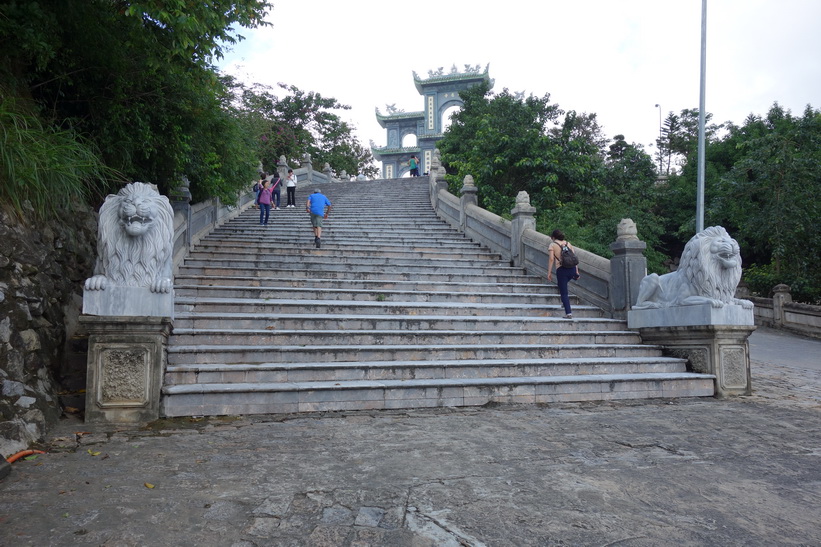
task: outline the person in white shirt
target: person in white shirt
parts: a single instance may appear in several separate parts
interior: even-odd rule
[[[293,172],[293,169],[288,169],[288,174],[286,179],[287,203],[286,207],[290,208],[295,206],[295,200],[296,178]]]

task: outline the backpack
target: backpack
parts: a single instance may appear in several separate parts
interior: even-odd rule
[[[561,246],[561,259],[560,261],[561,267],[569,268],[573,268],[579,264],[579,260],[574,251],[566,244]]]

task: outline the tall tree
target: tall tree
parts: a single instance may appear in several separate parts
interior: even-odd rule
[[[270,2],[257,0],[189,3],[181,0],[157,0],[134,2],[104,0],[29,2],[11,0],[0,5],[0,32],[0,44],[0,71],[8,77],[8,92],[33,101],[47,125],[73,130],[94,144],[105,164],[123,174],[124,179],[154,182],[165,192],[176,185],[182,176],[188,174],[195,199],[217,196],[230,201],[255,173],[254,151],[239,131],[239,123],[231,110],[225,108],[225,90],[207,59],[222,52],[220,43],[238,39],[235,27],[260,25]]]
[[[284,156],[289,164],[298,165],[305,153],[311,154],[313,164],[321,166],[327,163],[338,173],[344,170],[350,174],[363,174],[370,177],[378,175],[370,150],[364,147],[353,134],[353,128],[334,111],[351,109],[334,99],[312,91],[306,92],[292,85],[278,84],[285,93],[282,97],[277,96],[271,87],[258,84],[247,87],[233,80],[231,84],[234,89],[235,103],[246,129],[259,143],[259,154],[264,170],[270,172],[274,170],[280,157]]]
[[[788,283],[801,300],[812,301],[821,299],[821,206],[818,199],[821,188],[821,112],[808,106],[801,117],[795,117],[775,103],[764,118],[749,117],[743,127],[732,127],[728,138],[743,155],[721,181],[717,207],[737,236],[745,252],[748,264],[755,264],[765,286],[756,286],[759,291],[768,291],[775,283]]]
[[[519,191],[526,190],[537,207],[553,206],[557,198],[556,185],[558,174],[553,167],[557,166],[560,151],[547,135],[547,131],[556,121],[561,113],[558,106],[549,103],[549,95],[538,97],[511,93],[506,89],[491,98],[489,86],[483,83],[460,93],[465,106],[452,116],[452,122],[439,146],[443,161],[455,185],[460,186],[465,175],[473,176],[479,190],[483,206],[500,214],[506,214],[512,206]]]

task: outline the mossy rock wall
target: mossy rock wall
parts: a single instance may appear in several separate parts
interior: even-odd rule
[[[90,209],[82,209],[44,221],[33,221],[34,215],[22,216],[0,209],[0,456],[8,456],[43,439],[50,425],[60,418],[64,411],[79,412],[84,397],[81,391],[85,383],[85,341],[77,335],[78,318],[82,310],[82,289],[84,281],[92,274],[96,249],[97,215]],[[78,406],[66,408],[65,400]]]

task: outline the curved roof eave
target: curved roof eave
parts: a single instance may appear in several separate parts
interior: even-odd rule
[[[480,73],[454,73],[444,74],[440,76],[433,76],[427,79],[421,79],[414,70],[413,72],[414,82],[418,92],[423,95],[425,87],[448,82],[454,82],[458,81],[467,82],[473,81],[477,83],[483,81],[488,82],[492,88],[494,81],[489,76],[489,63],[485,68],[484,72]]]

